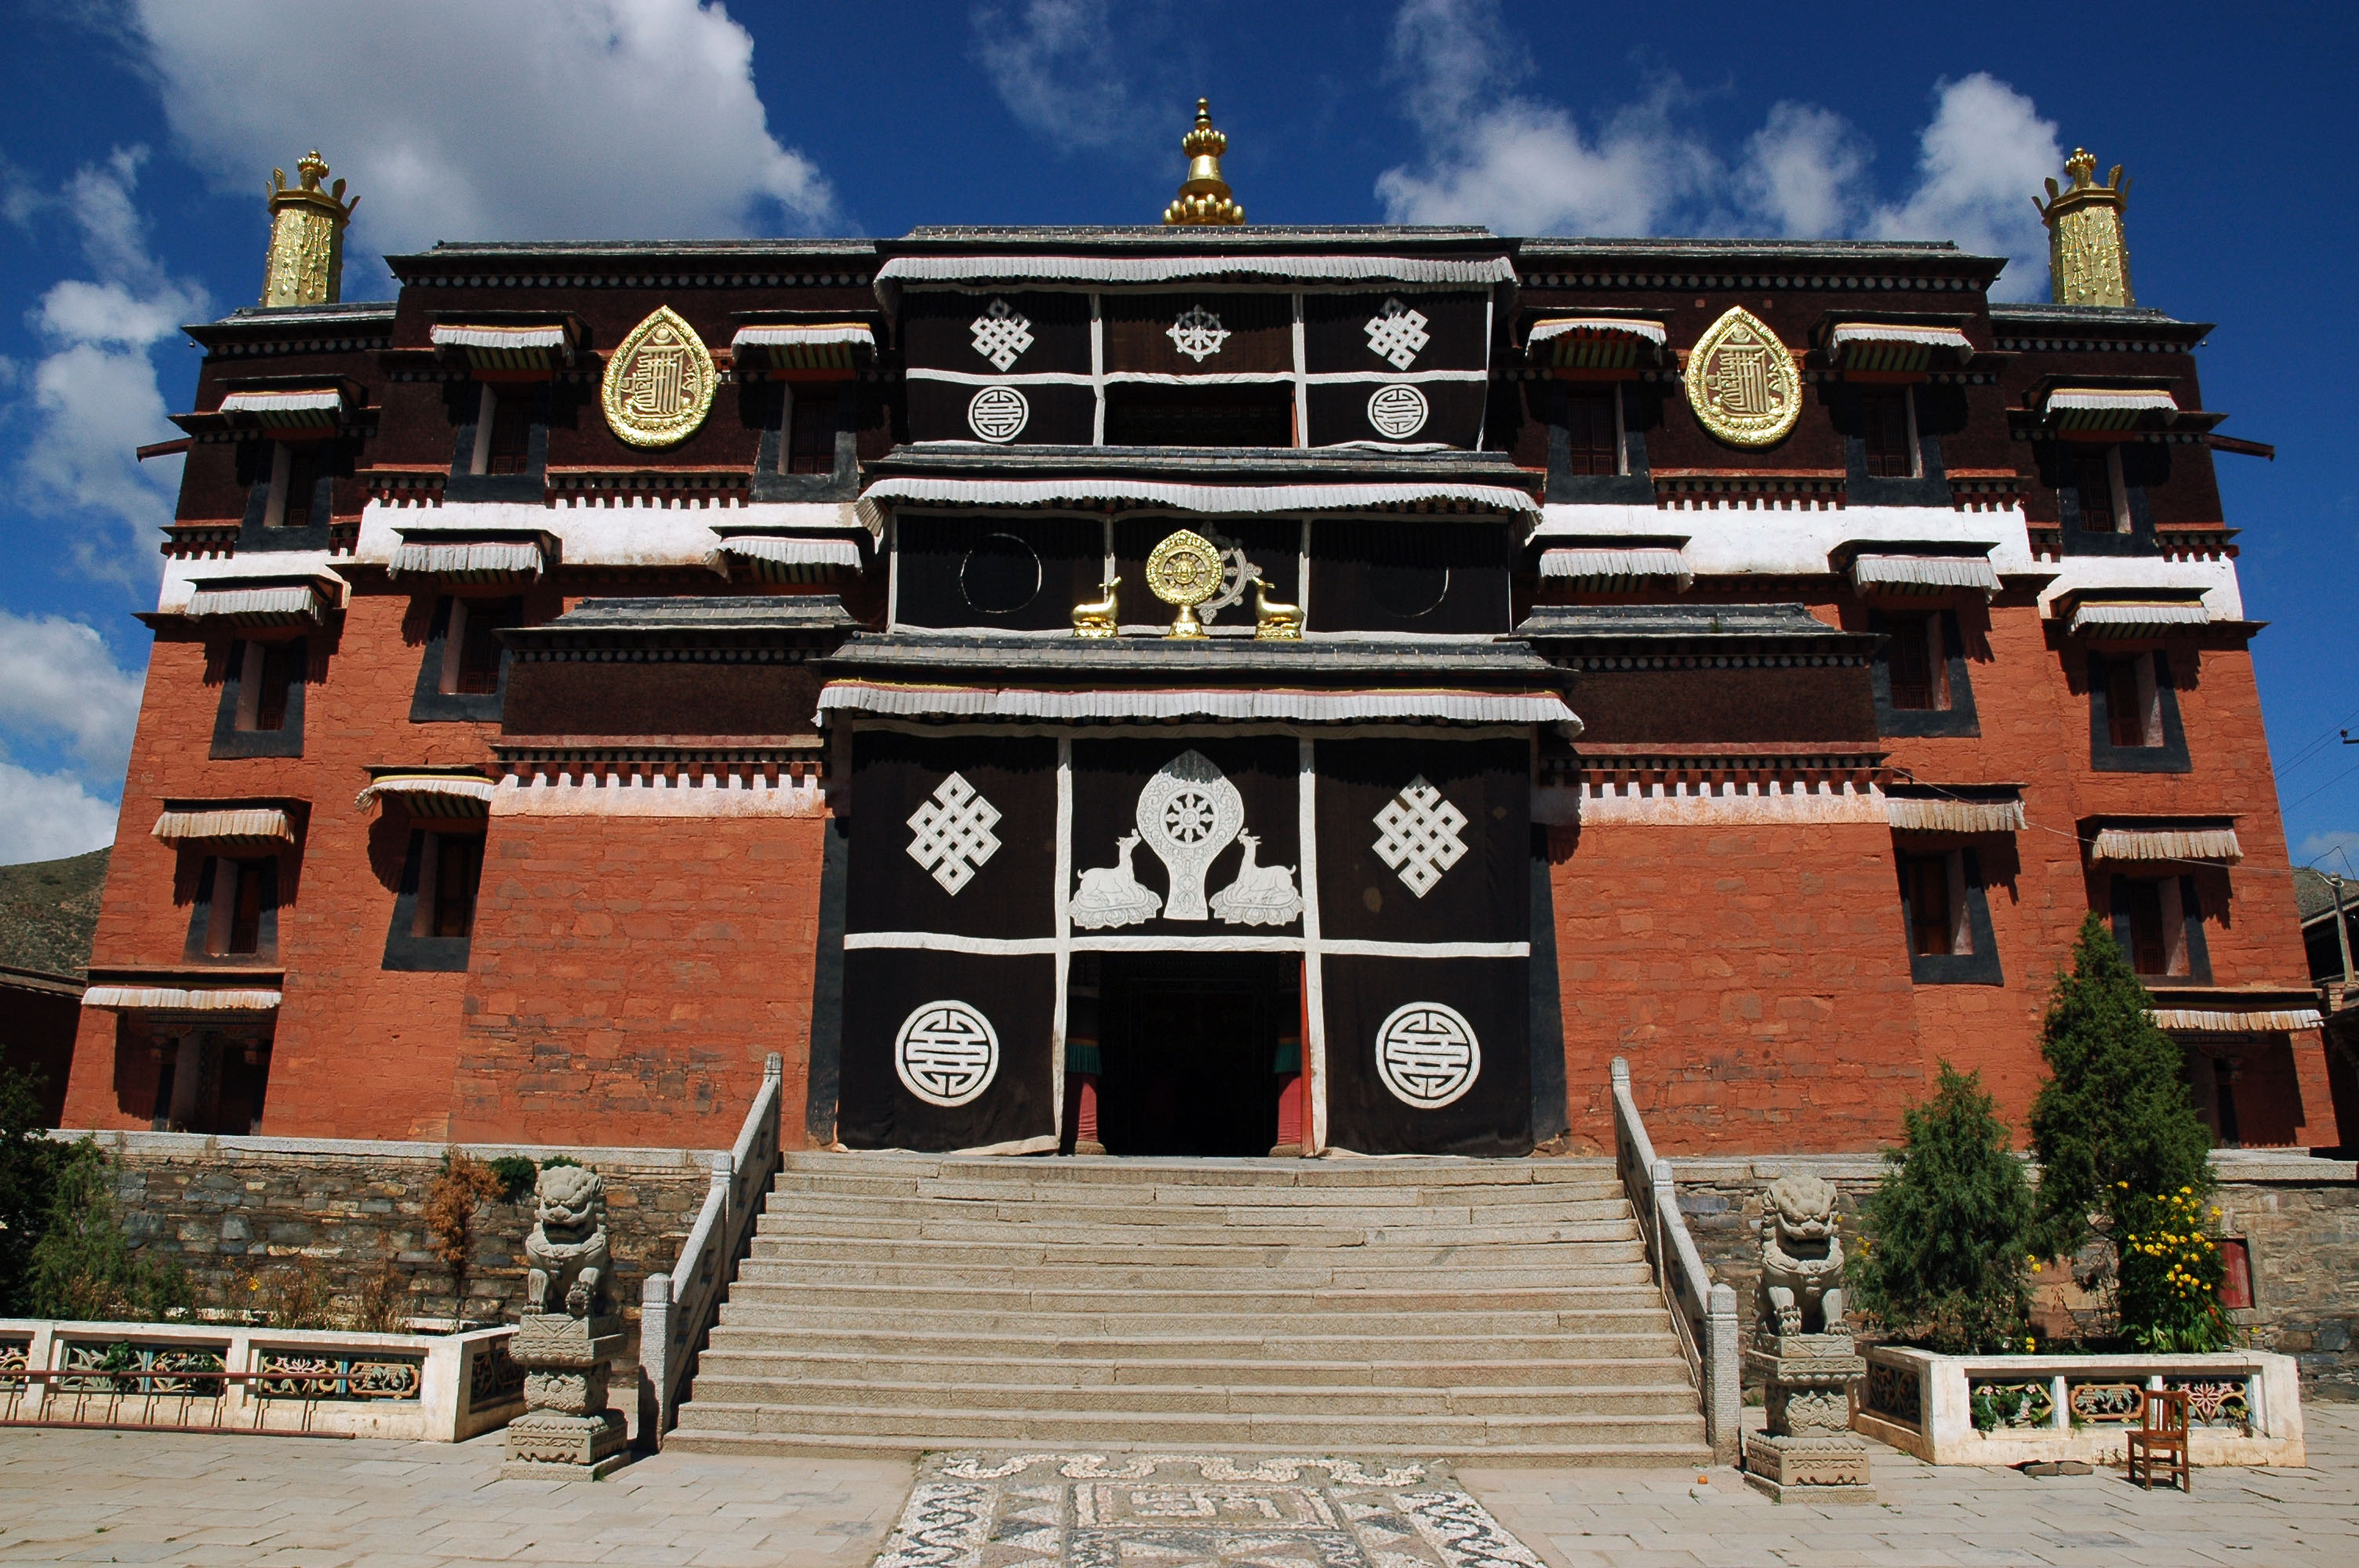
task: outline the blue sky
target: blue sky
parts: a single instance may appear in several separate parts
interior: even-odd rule
[[[148,639],[131,613],[151,605],[178,461],[133,464],[131,448],[174,433],[162,416],[189,406],[198,357],[176,325],[253,302],[260,283],[267,175],[317,145],[360,196],[346,297],[389,294],[380,255],[449,239],[899,232],[917,223],[1151,222],[1171,193],[1192,98],[1212,96],[1237,194],[1255,222],[1471,221],[1521,233],[1943,237],[2013,257],[2002,292],[2044,297],[2043,240],[2029,199],[2074,144],[2128,168],[2133,272],[2140,302],[2220,325],[2201,360],[2207,406],[2232,414],[2224,431],[2277,444],[2277,460],[2221,459],[2228,521],[2240,527],[2247,613],[2272,622],[2255,653],[2295,859],[2359,865],[2359,751],[2334,737],[2359,725],[2359,480],[2350,470],[2354,324],[2354,15],[2333,7],[2094,5],[2055,8],[1527,4],[1408,0],[1327,5],[1271,0],[962,0],[824,5],[616,0],[0,0],[0,862],[78,851],[111,836]]]

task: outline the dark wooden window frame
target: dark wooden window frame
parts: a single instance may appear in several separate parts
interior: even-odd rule
[[[1905,950],[1909,951],[1912,983],[1922,985],[2004,985],[2005,979],[1990,916],[1978,849],[1971,846],[1909,843],[1896,847],[1896,878],[1898,882]],[[1969,938],[1973,950],[1966,954],[1918,955],[1914,951],[1914,915],[1908,879],[1898,871],[1903,858],[1943,856],[1951,852],[1961,854]]]
[[[440,687],[453,604],[463,597],[473,603],[495,603],[502,600],[447,594],[439,597],[434,606],[414,690],[409,718],[412,723],[463,721],[497,722],[503,715],[506,687],[512,662],[509,654],[502,651],[496,689],[489,693],[442,692]]]
[[[2125,873],[2114,873],[2109,881],[2109,918],[2117,945],[2135,971],[2135,942],[2129,891],[2132,882],[2159,883],[2175,880],[2179,885],[2181,921],[2188,960],[2188,972],[2183,975],[2150,974],[2137,970],[2139,979],[2207,987],[2213,983],[2205,927],[2204,907],[2192,873],[2167,873],[2151,877],[2135,877]]]
[[[451,410],[455,429],[451,468],[444,492],[447,501],[505,502],[540,502],[545,492],[548,443],[553,400],[552,383],[546,381],[490,382],[472,380],[453,384],[458,404]],[[484,393],[488,386],[499,400],[530,397],[531,414],[522,471],[507,473],[474,472],[473,466]]]
[[[451,832],[438,827],[411,829],[381,961],[383,970],[412,972],[465,972],[471,958],[473,917],[469,935],[440,936],[419,934],[420,892],[429,847],[442,838],[468,837],[482,840],[482,832]],[[476,863],[478,881],[471,903],[479,916],[480,909],[482,858],[479,852]]]
[[[1554,378],[1548,385],[1545,406],[1548,422],[1548,481],[1546,499],[1550,503],[1599,503],[1653,504],[1654,495],[1645,432],[1647,420],[1642,416],[1652,405],[1630,393],[1633,384],[1625,381],[1590,382]],[[1606,475],[1575,473],[1572,470],[1569,402],[1575,395],[1593,393],[1603,386],[1616,399],[1621,434],[1621,473]]]
[[[1879,643],[1871,662],[1871,687],[1880,736],[1891,737],[1973,737],[1981,734],[1961,622],[1954,608],[1929,607],[1924,612],[1938,617],[1944,651],[1950,705],[1947,708],[1904,709],[1894,707],[1891,697],[1890,638],[1884,609],[1870,610],[1868,630],[1887,639]]]
[[[277,914],[282,877],[278,855],[241,855],[205,851],[200,863],[184,948],[184,956],[191,963],[234,965],[276,961],[277,954]],[[255,865],[260,869],[256,943],[253,951],[212,953],[208,946],[220,869],[224,862]]]
[[[232,640],[225,653],[225,671],[210,751],[212,759],[302,756],[305,694],[309,683],[309,643],[300,638],[286,643],[261,644],[286,648],[289,665],[283,720],[278,730],[240,729],[236,721],[242,702],[246,648],[256,643],[245,639]]]
[[[745,397],[765,399],[746,409],[746,418],[760,424],[752,495],[755,501],[822,501],[853,499],[857,493],[857,430],[862,400],[860,382],[849,377],[836,379],[784,381],[747,384]],[[807,395],[832,397],[835,405],[834,463],[825,471],[788,472],[794,406],[804,387],[812,389]]]
[[[2093,771],[2125,773],[2185,773],[2193,771],[2170,673],[2169,654],[2164,649],[2150,650],[2154,662],[2154,676],[2162,719],[2163,742],[2160,746],[2118,747],[2112,742],[2108,682],[2105,668],[2106,659],[2137,655],[2110,654],[2093,650],[2088,654],[2087,676],[2091,720],[2091,764]]]

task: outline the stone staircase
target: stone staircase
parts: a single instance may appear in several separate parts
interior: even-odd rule
[[[1139,1448],[1218,1453],[1413,1454],[1497,1463],[1697,1465],[1710,1459],[1698,1394],[1610,1161],[1027,1159],[789,1152],[666,1445],[709,1453],[896,1454],[944,1447]]]

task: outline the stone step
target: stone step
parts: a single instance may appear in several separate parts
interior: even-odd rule
[[[935,1264],[919,1256],[903,1259],[871,1258],[855,1251],[830,1256],[751,1258],[740,1266],[740,1281],[758,1283],[953,1285],[969,1288],[1038,1289],[1061,1286],[1121,1290],[1157,1289],[1181,1281],[1199,1290],[1238,1292],[1259,1290],[1400,1290],[1448,1279],[1462,1291],[1560,1289],[1597,1281],[1599,1269],[1635,1263],[1640,1250],[1635,1241],[1625,1249],[1628,1256],[1529,1266],[1470,1266],[1459,1271],[1447,1254],[1387,1265],[1376,1260],[1254,1267],[1130,1262],[1117,1255],[1099,1261],[1071,1260]]]
[[[871,1404],[927,1405],[940,1412],[990,1412],[1035,1404],[1065,1414],[1098,1412],[1127,1418],[1160,1414],[1281,1414],[1331,1422],[1385,1417],[1553,1418],[1572,1407],[1597,1415],[1675,1416],[1695,1408],[1693,1391],[1675,1385],[1403,1387],[1364,1385],[1141,1384],[1103,1386],[1019,1382],[1006,1384],[890,1380],[798,1381],[716,1375],[700,1368],[698,1384],[707,1400],[723,1405],[824,1405],[850,1411]]]
[[[848,1226],[836,1232],[801,1223],[755,1238],[753,1257],[776,1258],[842,1253],[849,1243],[872,1257],[938,1259],[948,1267],[968,1259],[997,1257],[1015,1261],[1116,1262],[1191,1268],[1227,1262],[1238,1267],[1280,1266],[1294,1258],[1321,1265],[1340,1261],[1345,1253],[1417,1263],[1445,1260],[1465,1267],[1535,1264],[1595,1255],[1592,1248],[1639,1249],[1642,1243],[1635,1222],[1625,1218],[1538,1229],[1520,1236],[1443,1232],[1397,1236],[1352,1228],[1322,1228],[1254,1238],[1215,1227],[1131,1227],[1132,1234],[1058,1225],[961,1225],[956,1222],[909,1222],[921,1235],[880,1234]]]
[[[1404,1445],[1362,1444],[1353,1452],[1364,1456],[1398,1455],[1493,1468],[1693,1468],[1712,1463],[1699,1420],[1694,1439],[1615,1441],[1588,1433],[1590,1440],[1537,1444],[1466,1445],[1430,1443]],[[849,1434],[811,1435],[682,1428],[664,1436],[663,1447],[687,1453],[745,1458],[905,1458],[961,1443],[931,1435]],[[1243,1441],[1192,1433],[1110,1440],[1102,1435],[1086,1439],[1093,1449],[1120,1453],[1136,1448],[1163,1449],[1217,1441],[1219,1453],[1242,1458],[1301,1455],[1309,1445],[1299,1443]]]
[[[1479,1322],[1501,1326],[1568,1324],[1575,1327],[1603,1313],[1638,1314],[1669,1324],[1660,1294],[1647,1279],[1518,1291],[1484,1291],[1456,1281],[1433,1281],[1432,1288],[1359,1291],[1329,1289],[1131,1290],[1078,1287],[976,1286],[942,1283],[817,1283],[791,1278],[770,1282],[741,1279],[732,1285],[722,1313],[725,1323],[740,1309],[766,1309],[788,1314],[793,1321],[875,1322],[883,1314],[942,1314],[960,1323],[984,1314],[1067,1316],[1115,1328],[1148,1318],[1169,1317],[1191,1326],[1232,1326],[1263,1316],[1280,1325],[1322,1319],[1368,1325],[1378,1320]]]
[[[1257,1328],[1224,1324],[1212,1327],[1175,1318],[1082,1325],[1071,1320],[1014,1316],[980,1324],[941,1314],[938,1325],[921,1328],[897,1315],[890,1329],[839,1322],[817,1326],[804,1319],[786,1323],[723,1321],[712,1330],[702,1364],[718,1356],[808,1355],[981,1361],[1001,1357],[1053,1355],[1060,1361],[1088,1366],[1115,1361],[1191,1360],[1247,1364],[1446,1365],[1476,1356],[1483,1361],[1550,1360],[1571,1365],[1660,1363],[1685,1367],[1683,1358],[1666,1350],[1667,1321],[1659,1312],[1624,1326],[1555,1332],[1477,1330],[1437,1332],[1429,1321],[1422,1332],[1355,1333],[1356,1320],[1339,1320],[1309,1329],[1272,1318]],[[1065,1332],[1079,1325],[1094,1332]]]
[[[1291,1444],[1317,1454],[1454,1451],[1607,1444],[1692,1454],[1703,1451],[1703,1422],[1699,1411],[1663,1414],[1427,1415],[1409,1424],[1387,1415],[1323,1419],[1314,1411],[1139,1412],[1010,1407],[995,1410],[943,1410],[924,1398],[903,1406],[866,1400],[853,1408],[826,1404],[746,1404],[700,1399],[681,1408],[679,1433],[729,1432],[803,1438],[837,1437],[899,1440],[910,1446],[933,1448],[960,1444],[1020,1444],[1029,1447],[1096,1443],[1179,1446],[1182,1452],[1234,1452],[1240,1444]]]
[[[1250,1187],[1327,1190],[1358,1187],[1386,1189],[1549,1187],[1619,1182],[1612,1161],[1603,1159],[1545,1160],[1483,1160],[1452,1158],[1279,1160],[1154,1158],[1023,1159],[846,1152],[797,1152],[784,1155],[781,1182],[802,1176],[875,1176],[897,1180],[946,1180],[975,1184],[1052,1184],[1062,1189],[1166,1185],[1196,1189]]]
[[[1625,1234],[1637,1234],[1628,1204],[1619,1199],[1521,1207],[1506,1212],[1489,1208],[1352,1209],[1307,1214],[1296,1209],[1234,1209],[1180,1206],[1103,1206],[1077,1209],[989,1203],[940,1203],[919,1198],[799,1206],[774,1198],[756,1224],[763,1240],[795,1235],[886,1238],[990,1238],[1020,1230],[1045,1240],[1135,1239],[1166,1245],[1291,1244],[1302,1245],[1537,1243],[1585,1238],[1595,1227],[1623,1227]]]
[[[1232,1209],[1244,1212],[1314,1212],[1434,1208],[1495,1209],[1568,1203],[1624,1201],[1627,1196],[1618,1180],[1538,1184],[1372,1187],[1195,1186],[1149,1181],[1133,1184],[990,1182],[960,1179],[788,1172],[776,1179],[771,1193],[846,1205],[922,1201],[947,1204],[1003,1204],[1030,1208],[1055,1206],[1081,1209]]]
[[[714,1344],[699,1357],[699,1385],[715,1397],[741,1400],[756,1396],[722,1391],[757,1384],[788,1391],[773,1397],[794,1399],[793,1389],[833,1385],[1007,1385],[1042,1390],[1285,1386],[1330,1390],[1341,1400],[1372,1390],[1575,1390],[1585,1401],[1590,1393],[1612,1390],[1670,1390],[1682,1400],[1693,1402],[1687,1365],[1682,1359],[1660,1356],[1571,1359],[1483,1346],[1484,1360],[1457,1360],[1432,1346],[1430,1358],[1388,1361],[1304,1358],[1293,1346],[1256,1346],[1259,1354],[1206,1356],[1201,1342],[1190,1355],[1135,1357],[1073,1354],[1074,1347],[1060,1344],[1056,1359],[1021,1358],[1006,1354],[975,1356],[840,1351],[823,1344],[745,1349]]]
[[[744,1299],[734,1294],[723,1303],[716,1334],[788,1336],[867,1333],[888,1329],[914,1335],[999,1336],[1034,1345],[1064,1344],[1122,1336],[1185,1337],[1205,1334],[1304,1343],[1375,1343],[1390,1338],[1464,1344],[1531,1336],[1577,1335],[1642,1343],[1658,1351],[1671,1330],[1669,1314],[1653,1293],[1628,1305],[1541,1311],[1295,1311],[1284,1310],[1071,1311],[981,1310],[947,1304],[913,1306],[895,1301],[908,1292],[880,1292],[878,1301],[849,1303],[821,1297]]]

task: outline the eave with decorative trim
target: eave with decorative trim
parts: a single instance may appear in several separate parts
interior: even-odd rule
[[[2235,830],[2237,816],[2157,816],[2110,815],[2087,818],[2080,824],[2080,835],[2091,862],[2232,864],[2243,860],[2244,852]]]

